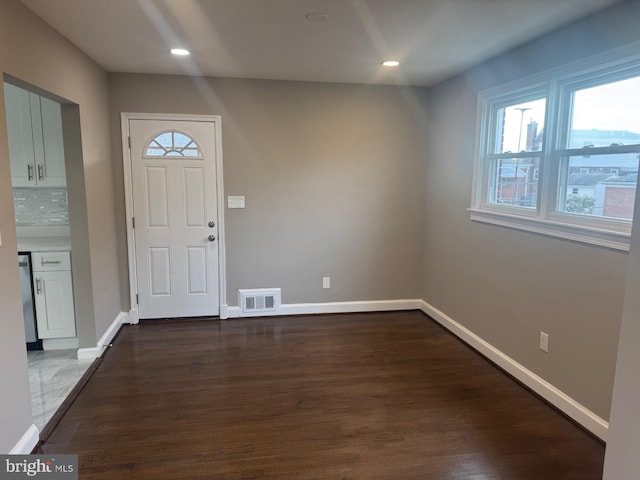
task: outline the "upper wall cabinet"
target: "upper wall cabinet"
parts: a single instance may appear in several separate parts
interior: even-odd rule
[[[5,82],[4,87],[8,137],[12,182],[13,187],[66,187],[66,178],[61,115],[61,104]]]

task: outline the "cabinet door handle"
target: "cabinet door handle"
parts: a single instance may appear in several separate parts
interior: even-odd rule
[[[49,265],[54,265],[61,264],[61,261],[57,261],[47,260],[41,259],[41,264],[42,266]]]
[[[34,180],[33,179],[33,167],[32,165],[28,165],[27,167],[28,173],[28,181]]]
[[[39,296],[42,293],[41,282],[40,278],[36,278],[36,292]]]
[[[40,164],[37,165],[38,173],[38,180],[42,180],[44,179],[43,166]]]

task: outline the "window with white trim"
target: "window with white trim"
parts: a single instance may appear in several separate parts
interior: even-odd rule
[[[557,71],[506,87],[484,92],[480,94],[479,146],[474,183],[474,194],[470,210],[472,219],[623,249],[627,248],[633,214],[640,154],[640,58],[579,68],[581,69]]]

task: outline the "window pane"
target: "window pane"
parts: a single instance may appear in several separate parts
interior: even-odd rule
[[[540,151],[542,146],[543,133],[546,99],[542,98],[537,100],[520,103],[498,109],[496,119],[496,136],[494,153],[520,152],[523,151]]]
[[[574,156],[569,158],[569,166],[564,203],[564,212],[572,213],[631,220],[633,216],[634,203],[638,169],[638,154],[621,154],[582,156]]]
[[[171,132],[164,132],[156,137],[154,140],[159,145],[169,148],[172,146],[172,137]]]
[[[493,197],[490,201],[497,204],[523,207],[528,208],[536,208],[538,185],[539,158],[527,159],[517,159],[502,159],[496,160],[495,176],[493,186]]]
[[[174,146],[179,147],[184,147],[191,143],[192,143],[192,139],[189,137],[179,132],[173,132],[174,136]]]
[[[180,132],[172,131],[162,132],[149,142],[145,151],[145,155],[149,157],[194,157],[202,158],[202,154],[196,142],[191,138]]]
[[[568,148],[581,148],[586,146],[603,147],[603,146],[640,144],[640,117],[638,113],[640,109],[640,76],[625,80],[585,89],[577,90],[573,93],[573,108],[569,134]]]

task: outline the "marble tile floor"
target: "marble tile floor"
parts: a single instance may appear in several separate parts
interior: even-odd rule
[[[66,349],[64,350],[52,350],[28,351],[28,365],[31,395],[32,413],[35,425],[41,431],[92,363],[94,359],[77,359],[77,349]]]

